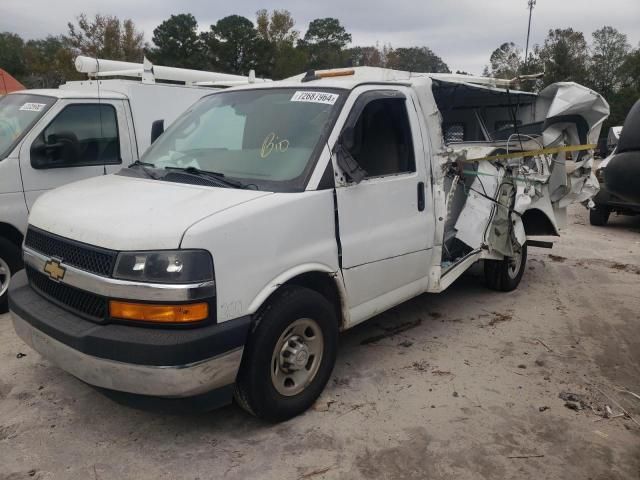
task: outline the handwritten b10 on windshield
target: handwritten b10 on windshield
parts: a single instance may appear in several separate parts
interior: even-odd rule
[[[274,132],[270,132],[265,138],[262,145],[260,153],[260,158],[267,158],[273,151],[280,152],[285,152],[288,150],[290,142],[286,139],[280,139]]]

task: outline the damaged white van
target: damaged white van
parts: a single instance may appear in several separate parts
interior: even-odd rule
[[[213,408],[236,398],[241,407],[262,418],[280,421],[305,411],[323,390],[335,363],[338,333],[423,292],[441,292],[477,261],[483,261],[488,286],[505,292],[516,288],[524,272],[528,245],[544,246],[534,235],[557,235],[570,202],[587,202],[599,187],[592,171],[592,150],[609,107],[599,94],[573,83],[554,84],[538,94],[502,89],[498,80],[449,75],[419,74],[364,67],[348,70],[316,72],[265,85],[249,85],[215,93],[199,101],[153,144],[139,163],[116,174],[75,183],[44,195],[33,206],[24,245],[25,272],[17,275],[10,288],[9,301],[16,333],[41,355],[87,383],[112,390],[159,397],[204,396]]]

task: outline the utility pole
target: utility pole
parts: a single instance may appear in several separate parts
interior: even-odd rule
[[[531,26],[532,14],[533,8],[534,8],[536,4],[536,0],[528,0],[529,15],[528,26],[527,37],[526,41],[525,58],[524,65],[526,66],[528,62],[528,54],[530,35]]]

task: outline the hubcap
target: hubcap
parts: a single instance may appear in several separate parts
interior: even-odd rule
[[[271,376],[273,385],[279,393],[285,396],[293,396],[304,390],[315,378],[322,360],[324,341],[322,332],[315,320],[306,318],[297,320],[290,324],[280,337],[273,352],[271,364]]]
[[[509,262],[507,271],[510,278],[515,279],[519,272],[521,264],[522,258],[522,250],[517,250],[519,251],[514,251],[514,256],[508,258],[508,262]]]
[[[11,274],[8,264],[0,257],[0,297],[5,294],[8,289],[10,280]]]

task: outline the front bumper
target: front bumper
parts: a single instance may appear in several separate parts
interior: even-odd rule
[[[13,277],[9,293],[9,304],[16,332],[24,342],[43,356],[67,372],[92,385],[109,389],[143,395],[165,397],[191,397],[233,385],[239,368],[250,321],[247,316],[220,324],[190,329],[164,329],[112,324],[102,325],[86,320],[64,310],[41,297],[29,286],[24,271]]]

